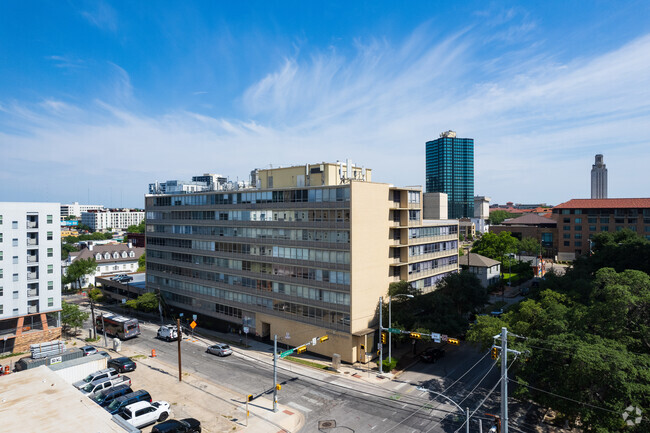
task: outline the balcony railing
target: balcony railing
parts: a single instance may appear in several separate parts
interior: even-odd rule
[[[27,307],[28,314],[34,314],[39,312],[38,307],[38,305],[31,305]]]
[[[38,273],[36,272],[28,272],[27,275],[27,280],[33,280],[38,279]]]
[[[27,229],[34,229],[38,228],[38,223],[35,221],[27,221]]]
[[[27,292],[27,296],[29,297],[33,297],[38,296],[38,289],[28,289]]]
[[[28,238],[27,241],[27,245],[29,246],[38,245],[38,239],[34,238]]]
[[[38,262],[38,256],[36,255],[31,255],[27,256],[27,262],[30,263],[34,263]]]

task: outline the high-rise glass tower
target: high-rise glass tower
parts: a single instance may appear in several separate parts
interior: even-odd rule
[[[592,165],[591,176],[591,199],[603,199],[607,198],[607,169],[604,163],[602,154],[597,154],[595,157],[595,164]]]
[[[440,138],[426,143],[426,192],[442,192],[448,194],[448,215],[451,220],[465,217],[472,218],[474,214],[474,140],[470,138],[457,138],[455,131],[447,131],[440,134]]]

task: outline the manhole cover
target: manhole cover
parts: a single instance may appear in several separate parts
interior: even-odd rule
[[[319,421],[318,426],[319,429],[328,429],[335,428],[336,426],[336,421],[334,420],[322,420],[324,421]]]

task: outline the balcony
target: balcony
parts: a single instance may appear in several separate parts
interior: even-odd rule
[[[27,229],[38,229],[38,222],[36,221],[29,221],[28,219],[27,224]]]
[[[27,238],[27,246],[38,246],[38,239],[36,238]]]
[[[38,272],[28,272],[27,275],[27,280],[29,281],[33,280],[37,280],[38,278]]]
[[[28,314],[35,314],[39,312],[39,309],[37,304],[33,305],[28,305],[28,306],[27,310]]]
[[[39,289],[28,289],[27,292],[27,296],[30,297],[35,297],[39,295],[38,290]]]
[[[27,258],[27,263],[38,263],[38,255],[28,255]]]

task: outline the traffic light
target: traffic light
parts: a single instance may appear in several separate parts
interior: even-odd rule
[[[459,345],[459,340],[454,338],[448,338],[448,343],[454,345]]]
[[[498,348],[495,346],[493,346],[491,350],[491,357],[494,361],[495,360],[498,358]]]
[[[411,332],[410,334],[410,338],[417,339],[421,339],[421,334],[416,332]]]
[[[381,334],[381,340],[382,344],[386,344],[387,342],[387,332],[382,331]]]
[[[276,384],[276,385],[275,389],[279,391],[280,389],[281,391],[281,384]]]
[[[324,342],[328,340],[329,338],[329,336],[327,335],[325,335],[319,338],[320,343],[321,342]]]
[[[253,400],[253,395],[251,394],[250,393],[247,397],[247,402],[249,402]]]
[[[296,349],[296,353],[299,354],[306,352],[306,350],[307,350],[305,345],[304,345],[302,346],[301,346]]]

